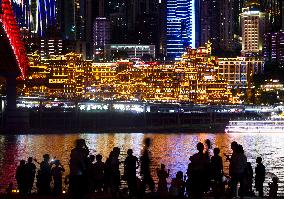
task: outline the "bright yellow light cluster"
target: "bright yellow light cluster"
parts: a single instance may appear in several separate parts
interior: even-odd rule
[[[64,56],[54,57],[47,60],[36,61],[39,59],[36,55],[31,56],[31,64],[26,81],[24,92],[28,96],[40,94],[46,97],[51,97],[75,99],[117,100],[131,100],[169,102],[190,102],[202,104],[230,103],[232,98],[230,91],[228,89],[228,82],[220,78],[218,72],[218,58],[211,56],[210,43],[205,47],[194,49],[188,48],[182,57],[181,61],[172,63],[142,62],[119,61],[115,63],[94,63],[90,61],[83,60],[82,55],[71,53]]]

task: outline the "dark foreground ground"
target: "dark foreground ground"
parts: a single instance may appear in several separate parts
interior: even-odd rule
[[[48,196],[42,196],[34,195],[26,197],[22,196],[18,195],[20,194],[15,194],[11,195],[1,194],[0,197],[0,199],[67,199],[71,198],[70,195],[66,194],[61,195],[60,197]],[[96,194],[89,195],[85,197],[82,197],[82,199],[112,199],[112,196],[109,194],[100,194],[96,193]],[[149,194],[144,197],[144,199],[170,199],[174,197],[172,197],[168,195],[160,195],[156,193],[154,194]],[[116,199],[131,199],[130,197],[126,197],[121,196]],[[246,199],[256,199],[260,197],[258,197],[243,197]],[[214,199],[214,197],[206,197],[203,199]],[[276,198],[283,199],[284,199],[283,195],[279,197]],[[225,199],[230,199],[228,198],[222,198]],[[270,197],[266,197],[264,198],[268,198]]]

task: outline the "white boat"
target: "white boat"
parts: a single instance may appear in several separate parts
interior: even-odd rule
[[[229,121],[229,125],[226,126],[225,132],[228,133],[284,133],[284,120],[254,120],[239,120],[241,121],[235,120],[237,121]]]

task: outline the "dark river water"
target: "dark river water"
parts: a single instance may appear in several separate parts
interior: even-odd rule
[[[248,161],[252,163],[253,169],[255,168],[255,161],[256,157],[261,156],[267,171],[276,175],[280,179],[279,188],[279,192],[283,193],[284,171],[284,134],[226,134],[222,133],[216,134],[201,133],[187,134],[162,134],[126,133],[104,134],[79,133],[77,134],[62,134],[40,135],[0,135],[0,191],[3,191],[9,182],[15,182],[15,170],[21,159],[26,159],[31,156],[36,158],[41,162],[43,154],[48,153],[53,157],[59,158],[66,169],[65,176],[69,173],[68,165],[70,152],[74,145],[74,141],[79,138],[84,138],[92,154],[96,154],[101,153],[104,161],[114,146],[121,147],[121,152],[120,159],[124,161],[127,149],[132,148],[135,156],[140,156],[142,146],[143,138],[150,137],[154,140],[151,148],[152,154],[152,159],[153,175],[156,176],[155,171],[159,164],[164,163],[170,170],[170,177],[168,180],[169,184],[171,179],[179,170],[186,171],[190,156],[196,153],[196,145],[199,141],[204,142],[205,139],[210,139],[214,147],[219,147],[221,150],[221,155],[230,153],[230,142],[235,141],[243,145]],[[265,185],[267,189],[267,183],[271,180],[271,173],[266,177]],[[225,172],[228,173],[228,164],[223,156],[225,168]]]

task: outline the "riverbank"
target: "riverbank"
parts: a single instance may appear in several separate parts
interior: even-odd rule
[[[21,125],[21,118],[14,118],[12,123],[10,118],[3,122],[0,134],[26,134],[36,134],[40,133],[49,134],[50,132],[59,133],[63,131],[78,132],[112,133],[119,132],[146,132],[153,133],[157,132],[172,133],[203,132],[213,133],[216,132],[224,132],[225,127],[229,121],[241,118],[246,119],[251,119],[261,117],[255,113],[220,113],[216,112],[200,113],[139,113],[117,112],[82,112],[46,111],[39,112],[32,110],[27,113],[24,119],[25,125]],[[6,125],[8,120],[9,126]]]

